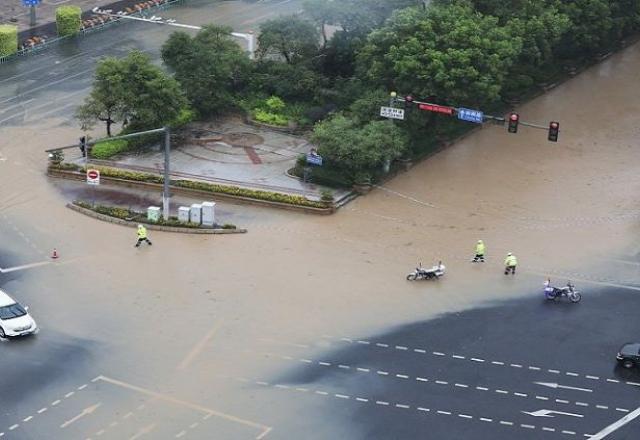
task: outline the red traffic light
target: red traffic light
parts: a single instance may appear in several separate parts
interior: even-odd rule
[[[511,133],[517,133],[519,120],[519,115],[516,113],[511,113],[509,117],[508,126],[508,132]]]
[[[409,103],[412,103],[414,99],[413,96],[409,95],[408,94],[405,98],[405,101]]]
[[[551,121],[549,125],[548,138],[548,140],[553,142],[557,142],[559,133],[559,122],[553,121]]]

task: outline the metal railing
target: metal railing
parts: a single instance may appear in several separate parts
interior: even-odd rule
[[[0,57],[0,64],[10,62],[24,56],[36,53],[46,49],[59,42],[80,35],[86,35],[105,28],[122,21],[122,19],[114,19],[95,26],[81,29],[78,35],[72,36],[57,37],[49,39],[42,43],[37,44],[33,46],[20,49],[14,54]],[[129,16],[144,16],[145,13],[152,11],[157,11],[166,9],[188,1],[186,0],[170,0],[165,3],[142,10],[128,15]]]

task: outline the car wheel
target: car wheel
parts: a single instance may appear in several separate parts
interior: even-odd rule
[[[6,335],[2,327],[0,327],[0,338],[2,339],[6,338]]]
[[[622,366],[628,369],[634,367],[634,362],[632,360],[626,359],[628,360],[624,360]]]

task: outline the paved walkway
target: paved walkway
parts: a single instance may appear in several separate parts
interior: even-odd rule
[[[300,179],[286,175],[287,171],[293,167],[298,156],[307,153],[311,147],[307,140],[301,137],[251,126],[233,118],[228,120],[200,124],[194,130],[190,139],[181,146],[173,148],[170,155],[171,167],[171,175],[175,178],[189,179],[301,195],[313,200],[318,200],[323,187],[312,183],[304,183]],[[126,156],[109,161],[91,161],[97,164],[154,173],[162,173],[164,165],[164,152],[159,146],[144,154]],[[341,199],[350,193],[350,190],[332,190],[337,200]],[[75,162],[81,164],[83,160],[74,149],[71,154],[78,154]],[[74,160],[69,154],[66,160]]]

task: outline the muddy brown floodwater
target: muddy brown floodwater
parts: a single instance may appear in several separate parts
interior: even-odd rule
[[[633,282],[635,276],[609,262],[639,253],[640,181],[639,167],[640,45],[635,44],[517,110],[523,120],[546,126],[550,120],[560,121],[559,143],[548,143],[546,131],[522,127],[514,136],[501,127],[487,126],[328,217],[248,209],[244,216],[247,235],[228,237],[187,237],[179,235],[153,233],[154,248],[133,253],[133,230],[90,220],[63,208],[64,198],[45,184],[43,149],[76,138],[76,129],[53,118],[31,127],[3,129],[0,152],[9,159],[0,165],[3,207],[18,193],[29,201],[6,209],[12,218],[34,229],[46,248],[63,241],[65,255],[93,264],[81,271],[74,262],[58,267],[53,279],[68,292],[86,292],[82,307],[92,308],[92,300],[112,317],[94,337],[107,343],[123,323],[133,330],[127,342],[114,343],[117,360],[103,365],[175,393],[239,415],[275,424],[274,438],[282,438],[295,403],[233,383],[213,381],[220,375],[266,378],[278,370],[269,364],[247,359],[243,351],[259,350],[264,338],[324,348],[321,335],[348,336],[368,335],[447,312],[481,306],[492,300],[538,294],[544,275],[565,278],[579,273]],[[448,266],[445,278],[435,283],[406,282],[404,276],[419,261],[428,266],[440,259]],[[348,428],[317,423],[318,438],[348,438]],[[506,278],[500,273],[506,252],[516,253],[520,263],[516,277]],[[470,265],[475,242],[481,237],[487,245],[488,262],[483,265]],[[57,324],[69,332],[85,331],[90,324],[74,321]],[[36,209],[48,212],[46,225],[28,216]],[[56,311],[54,300],[42,298],[43,302]],[[170,331],[187,323],[189,332]],[[596,285],[584,279],[583,292]],[[101,286],[87,293],[88,286]],[[205,345],[197,345],[208,334]]]

